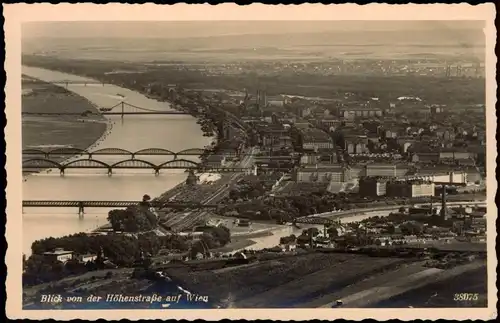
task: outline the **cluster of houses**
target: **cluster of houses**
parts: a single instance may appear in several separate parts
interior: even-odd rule
[[[52,251],[44,252],[43,256],[50,261],[58,261],[64,263],[68,262],[70,260],[76,260],[84,264],[89,262],[93,262],[97,260],[98,256],[97,254],[89,254],[79,255],[74,252],[69,250],[65,250],[62,248],[56,248]]]
[[[388,220],[383,222],[378,219],[371,221],[369,219],[359,223],[337,224],[323,230],[316,230],[316,234],[309,236],[293,236],[282,238],[279,245],[270,251],[283,252],[293,251],[297,248],[307,248],[314,247],[335,248],[356,247],[370,245],[382,246],[401,245],[412,245],[416,246],[428,244],[444,244],[460,242],[479,243],[486,243],[486,217],[485,208],[455,207],[457,208],[447,208],[447,221],[437,225],[426,223],[432,215],[427,213],[425,208],[416,208],[405,211],[401,220],[396,222]],[[420,227],[419,232],[410,233],[403,228],[408,225]]]

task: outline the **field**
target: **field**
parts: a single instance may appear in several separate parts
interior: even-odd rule
[[[23,289],[24,306],[33,306],[42,294],[85,295],[101,295],[121,293],[125,295],[161,293],[165,295],[175,293],[177,284],[186,290],[203,295],[209,295],[210,303],[236,308],[307,308],[330,307],[336,300],[341,299],[347,308],[378,307],[441,307],[486,306],[486,266],[483,260],[477,260],[446,270],[423,266],[425,262],[414,259],[371,257],[363,255],[332,253],[304,253],[296,255],[261,254],[258,261],[240,266],[206,270],[202,270],[187,266],[175,266],[164,270],[173,279],[172,283],[131,278],[132,269],[101,270],[67,278],[54,282]],[[479,299],[474,302],[457,302],[452,299],[456,293],[478,293]],[[142,308],[146,304],[136,304]]]
[[[30,148],[39,148],[63,146],[69,146],[83,149],[87,148],[106,132],[106,127],[105,118],[98,116],[87,117],[73,116],[41,116],[30,115],[22,117],[22,145],[23,149]],[[72,112],[83,113],[86,111],[96,111],[90,102],[83,98],[58,86],[52,85],[45,83],[39,82],[35,84],[23,84],[23,92],[26,93],[22,98],[22,111],[35,113],[40,112],[49,112],[54,113],[61,112]]]
[[[473,305],[480,306],[486,302],[486,271],[484,262],[479,260],[447,270],[425,267],[424,262],[413,259],[371,257],[362,255],[327,253],[308,253],[298,255],[275,256],[242,266],[209,271],[199,271],[189,272],[184,269],[169,269],[168,274],[177,280],[180,285],[194,292],[210,296],[214,301],[229,307],[244,308],[306,308],[329,307],[338,299],[342,299],[345,307],[383,307],[434,306],[433,303],[426,303],[438,290],[448,301],[442,302],[441,306],[457,307],[465,304],[452,304],[453,293],[475,292],[480,295],[480,300]],[[468,275],[471,282],[470,290],[456,282]],[[451,290],[445,286],[451,283],[455,284]],[[402,295],[400,301],[397,295]]]
[[[487,307],[487,269],[485,263],[481,266],[477,266],[471,270],[466,272],[459,272],[447,279],[438,280],[439,277],[431,277],[427,286],[413,289],[399,295],[387,299],[381,302],[374,304],[374,307],[393,307],[398,305],[411,303],[413,307],[440,307],[444,308],[455,307]],[[478,293],[478,301],[458,301],[454,300],[454,295],[461,293]],[[449,272],[453,273],[453,269]]]
[[[315,253],[296,256],[287,256],[269,260],[260,261],[250,265],[219,271],[187,272],[183,270],[172,269],[167,272],[188,289],[201,294],[209,295],[215,299],[224,301],[229,297],[231,302],[237,307],[293,307],[343,288],[356,282],[362,277],[366,277],[385,270],[394,270],[408,260],[393,258],[372,258],[364,256],[345,254],[325,254]]]

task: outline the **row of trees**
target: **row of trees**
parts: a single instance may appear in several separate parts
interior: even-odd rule
[[[373,200],[361,198],[358,196],[341,192],[337,194],[324,191],[314,191],[297,195],[280,197],[267,196],[249,201],[239,202],[235,200],[236,196],[232,196],[230,200],[226,200],[227,204],[218,211],[222,214],[249,218],[255,220],[274,220],[278,222],[289,221],[293,220],[294,218],[337,210],[348,210],[358,208],[365,208],[401,205],[405,205],[410,203],[429,202],[428,198],[415,199],[403,198],[392,199],[388,198]]]
[[[153,233],[140,234],[136,237],[120,234],[96,235],[89,235],[85,233],[79,233],[58,238],[51,237],[33,242],[32,247],[32,254],[39,255],[57,248],[61,248],[72,251],[76,254],[98,254],[102,251],[105,257],[114,263],[120,266],[129,266],[133,264],[135,260],[139,258],[142,253],[156,254],[160,250],[164,248],[170,249],[185,250],[189,250],[189,243],[186,238],[179,236],[158,236]]]
[[[205,253],[205,246],[210,249],[222,247],[231,241],[230,230],[223,226],[214,227],[208,226],[201,229],[205,232],[201,237],[203,244],[185,237],[176,235],[158,236],[152,232],[145,233],[134,236],[119,234],[97,235],[89,235],[85,233],[80,233],[57,238],[50,237],[33,242],[32,247],[33,255],[24,261],[26,284],[31,285],[63,278],[69,275],[82,273],[99,268],[96,264],[106,259],[120,267],[129,267],[133,266],[146,255],[156,255],[162,250],[177,250],[182,252],[191,251],[191,258],[198,253]],[[44,252],[52,251],[57,248],[73,251],[75,255],[94,254],[98,255],[98,261],[81,265],[76,259],[68,261],[64,266],[61,262],[51,260],[43,256]]]

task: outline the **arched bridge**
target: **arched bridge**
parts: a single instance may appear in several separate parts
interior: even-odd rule
[[[50,169],[59,169],[62,176],[66,169],[103,169],[107,170],[108,175],[111,175],[114,169],[150,169],[154,170],[156,175],[159,175],[161,169],[189,169],[201,171],[232,172],[247,172],[249,168],[235,167],[228,168],[224,167],[211,167],[190,160],[182,159],[177,159],[164,162],[158,165],[148,161],[139,159],[127,159],[111,164],[101,161],[93,159],[79,159],[64,163],[59,163],[49,159],[36,158],[24,160],[22,164],[23,171]]]
[[[91,159],[95,156],[127,156],[134,160],[138,156],[173,156],[174,160],[181,156],[199,156],[205,154],[205,149],[199,148],[192,148],[174,152],[170,150],[162,148],[148,148],[139,150],[134,152],[119,148],[105,148],[91,151],[70,147],[59,148],[50,150],[32,149],[22,149],[22,155],[25,156],[42,157],[45,159],[49,159],[56,156],[78,156],[83,155]],[[236,155],[235,151],[233,155]]]
[[[91,111],[77,112],[22,112],[22,115],[71,115],[78,116],[101,115],[118,115],[122,117],[122,118],[126,115],[186,115],[187,113],[183,111],[171,110],[157,110],[139,107],[125,102],[121,102],[111,107],[107,108],[102,107],[97,110],[99,111],[95,113]]]

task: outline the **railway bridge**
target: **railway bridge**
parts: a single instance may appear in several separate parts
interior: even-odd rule
[[[39,158],[50,159],[55,157],[78,156],[86,157],[91,160],[95,156],[121,156],[128,157],[131,159],[135,159],[139,156],[170,156],[174,159],[184,156],[200,156],[208,152],[212,155],[217,154],[215,151],[198,148],[185,149],[177,152],[162,148],[147,148],[136,151],[131,151],[124,149],[111,147],[91,151],[72,147],[63,147],[50,150],[34,149],[23,149],[22,152],[23,157]],[[220,151],[219,154],[227,156],[235,156],[237,155],[236,151]]]
[[[44,208],[78,208],[78,214],[82,216],[85,212],[85,208],[125,208],[134,205],[139,205],[141,201],[119,201],[115,200],[101,201],[94,200],[88,201],[64,200],[23,200],[22,204],[23,208],[29,207]],[[160,210],[165,208],[184,209],[213,209],[217,208],[217,204],[207,204],[188,202],[184,203],[180,202],[162,202],[157,200],[149,201],[149,205]]]
[[[154,171],[155,175],[159,175],[161,169],[178,169],[191,170],[205,172],[229,172],[233,173],[250,171],[252,167],[233,167],[211,166],[184,159],[176,159],[164,162],[160,164],[155,164],[149,161],[138,159],[128,159],[116,162],[112,164],[99,160],[86,158],[74,160],[66,163],[60,163],[53,160],[40,158],[28,159],[23,161],[22,166],[23,171],[38,171],[46,169],[59,169],[61,175],[64,175],[66,169],[102,169],[107,170],[108,177],[112,175],[114,169],[150,169]]]

